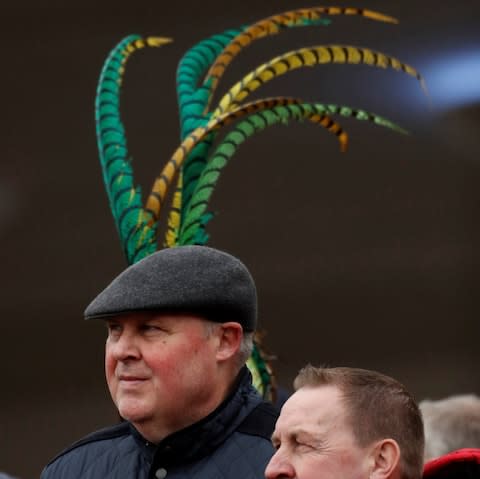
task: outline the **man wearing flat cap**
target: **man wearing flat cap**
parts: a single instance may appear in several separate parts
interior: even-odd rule
[[[246,267],[236,258],[224,252],[204,246],[183,246],[158,251],[126,269],[88,306],[85,312],[86,319],[103,319],[108,327],[105,360],[106,379],[113,400],[124,421],[117,425],[95,432],[66,449],[48,464],[42,474],[41,479],[87,479],[166,478],[245,479],[262,478],[267,464],[274,451],[269,439],[273,431],[276,415],[274,408],[257,394],[251,383],[251,377],[245,363],[252,350],[252,337],[256,326],[257,304],[254,282]]]

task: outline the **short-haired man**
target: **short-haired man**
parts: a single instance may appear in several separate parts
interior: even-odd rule
[[[86,319],[104,319],[108,329],[105,360],[106,378],[111,395],[120,415],[125,421],[118,425],[93,433],[61,453],[43,470],[42,479],[208,478],[251,479],[261,478],[273,450],[270,440],[276,417],[273,407],[262,400],[251,384],[251,377],[245,363],[252,349],[252,335],[256,325],[256,292],[253,280],[247,269],[237,258],[216,249],[200,246],[186,246],[162,250],[127,268],[85,310]]]
[[[272,439],[276,452],[267,466],[265,475],[267,479],[293,478],[302,479],[420,479],[422,475],[424,439],[422,419],[416,403],[405,387],[395,380],[377,372],[352,368],[315,368],[310,365],[301,370],[294,382],[295,392],[284,404],[273,434]]]

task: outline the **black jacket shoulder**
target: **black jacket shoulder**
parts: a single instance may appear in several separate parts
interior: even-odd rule
[[[124,436],[128,436],[130,433],[130,428],[128,422],[123,422],[116,425],[103,428],[87,435],[79,440],[75,442],[55,456],[50,462],[49,464],[53,463],[59,458],[75,449],[80,447],[84,445],[100,441],[109,440],[120,437]]]

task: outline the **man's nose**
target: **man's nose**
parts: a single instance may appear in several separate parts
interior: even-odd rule
[[[122,361],[129,359],[138,359],[141,355],[137,339],[134,334],[127,331],[123,331],[121,335],[112,342],[110,343],[109,348],[111,353],[117,360]]]
[[[265,479],[288,479],[295,478],[295,471],[291,463],[285,455],[279,449],[270,460],[266,468],[265,473]]]

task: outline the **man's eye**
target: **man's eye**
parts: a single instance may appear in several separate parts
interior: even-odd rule
[[[311,449],[314,447],[309,444],[301,441],[295,440],[295,447],[303,449]]]
[[[142,325],[141,329],[146,332],[155,332],[160,330],[160,328],[158,326],[150,324],[145,324],[143,325]]]
[[[122,330],[120,325],[112,324],[108,325],[107,326],[107,330],[108,336],[118,336],[120,335]]]

